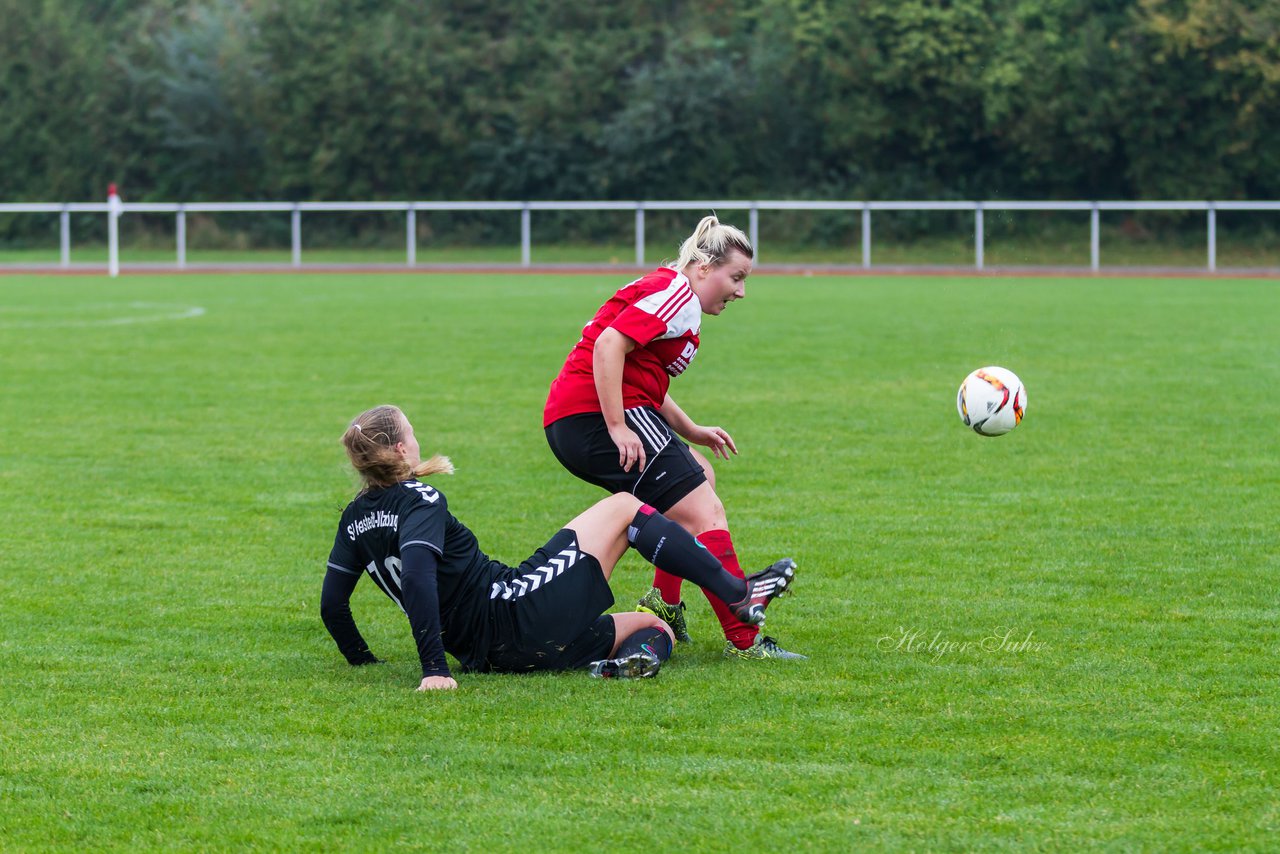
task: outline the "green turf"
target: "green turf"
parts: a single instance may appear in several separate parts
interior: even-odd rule
[[[621,282],[610,276],[270,275],[0,278],[0,511],[0,837],[6,850],[882,850],[1267,850],[1280,830],[1276,648],[1280,647],[1277,422],[1280,418],[1280,285],[1270,280],[752,277],[747,300],[706,321],[699,358],[673,389],[691,416],[732,431],[742,455],[718,468],[718,483],[746,566],[793,553],[801,564],[796,594],[770,610],[769,631],[812,660],[768,666],[722,661],[715,620],[699,594],[687,590],[693,640],[651,684],[600,683],[583,675],[461,676],[456,694],[418,695],[416,654],[403,616],[365,581],[352,607],[383,667],[348,669],[317,618],[318,591],[337,516],[353,489],[337,440],[350,416],[381,401],[404,405],[426,450],[449,453],[459,472],[436,481],[493,556],[516,562],[599,493],[560,470],[539,431],[544,389],[593,309]],[[1016,370],[1029,387],[1028,418],[1011,436],[987,440],[964,429],[954,410],[955,387],[970,369],[994,362]],[[621,608],[648,587],[648,574],[632,555],[613,578]]]

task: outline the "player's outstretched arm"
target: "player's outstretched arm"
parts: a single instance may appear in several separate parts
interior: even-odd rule
[[[441,635],[441,625],[437,576],[438,563],[436,553],[423,544],[412,544],[402,548],[402,569],[401,580],[403,603],[419,653],[423,676],[419,690],[457,687],[448,667]]]
[[[321,616],[326,628],[349,664],[354,666],[379,663],[378,659],[373,655],[359,631],[352,615],[349,602],[360,576],[352,573],[339,571],[329,567],[325,577],[321,597]]]

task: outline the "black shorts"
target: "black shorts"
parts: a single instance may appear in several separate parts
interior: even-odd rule
[[[616,637],[613,619],[603,613],[614,604],[613,594],[597,559],[579,549],[575,532],[564,528],[502,580],[492,583],[489,603],[494,612],[496,633],[485,660],[489,671],[514,672],[577,669],[609,656]]]
[[[548,442],[555,456],[566,469],[581,479],[615,493],[628,492],[664,513],[707,480],[705,472],[687,445],[676,436],[664,418],[654,408],[645,406],[625,410],[626,423],[640,438],[645,448],[646,464],[642,473],[634,465],[630,471],[624,471],[619,463],[619,450],[610,437],[602,415],[594,413],[567,416],[552,423],[545,430]]]

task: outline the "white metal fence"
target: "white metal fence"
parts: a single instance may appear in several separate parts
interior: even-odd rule
[[[1280,202],[1200,201],[1135,202],[1045,201],[961,201],[939,202],[915,201],[757,201],[735,200],[681,201],[407,202],[292,202],[168,203],[126,203],[113,196],[105,203],[34,203],[0,204],[0,214],[59,214],[61,267],[71,267],[71,214],[105,214],[108,218],[108,274],[115,276],[119,271],[118,218],[131,213],[169,213],[175,216],[176,251],[175,268],[187,269],[186,215],[190,213],[279,213],[291,216],[291,264],[280,266],[304,267],[302,247],[302,214],[313,212],[403,212],[405,216],[405,267],[417,267],[416,213],[429,211],[506,212],[519,213],[522,267],[532,267],[532,214],[541,211],[634,211],[635,261],[637,267],[645,266],[645,216],[647,211],[673,211],[748,210],[748,232],[759,256],[767,256],[767,245],[761,250],[759,231],[760,211],[856,211],[861,213],[861,268],[872,269],[872,213],[879,211],[970,211],[974,217],[974,270],[984,270],[984,213],[996,211],[1076,211],[1090,214],[1090,269],[1100,270],[1100,213],[1120,211],[1200,211],[1206,213],[1206,270],[1217,271],[1217,212],[1222,211],[1280,211]]]

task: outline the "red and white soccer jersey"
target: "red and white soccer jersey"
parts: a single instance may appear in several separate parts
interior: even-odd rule
[[[625,358],[622,382],[623,406],[627,409],[637,406],[660,408],[666,398],[671,376],[677,376],[687,368],[697,352],[702,314],[701,305],[684,275],[670,268],[660,268],[622,288],[599,309],[570,353],[560,373],[552,383],[544,412],[544,427],[565,416],[601,411],[593,374],[593,349],[600,333],[612,327],[638,344]]]

